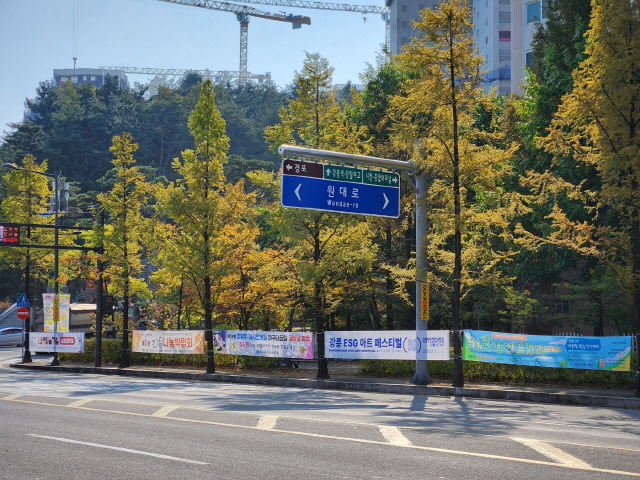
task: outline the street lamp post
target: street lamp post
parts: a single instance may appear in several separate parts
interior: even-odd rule
[[[61,172],[58,170],[55,175],[54,198],[54,319],[54,356],[50,366],[56,366],[60,365],[57,349],[57,333],[60,307],[59,294],[59,285],[58,281],[59,271],[59,208],[60,180]]]
[[[55,301],[59,301],[58,297],[59,291],[58,277],[59,273],[59,209],[60,181],[61,173],[59,170],[54,174],[23,168],[11,163],[3,163],[2,167],[20,171],[24,171],[50,177],[55,179],[54,190],[54,287]],[[58,357],[55,339],[57,336],[57,320],[54,316],[54,357],[51,364],[53,366],[60,365]],[[28,335],[29,329],[25,329],[26,340],[28,340]],[[25,353],[29,350],[27,345]],[[59,310],[59,302],[58,307]]]

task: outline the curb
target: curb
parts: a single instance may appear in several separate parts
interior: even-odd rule
[[[414,395],[424,395],[504,400],[550,404],[575,405],[640,410],[640,398],[586,394],[582,393],[561,393],[506,389],[435,386],[362,381],[303,379],[299,378],[252,375],[194,373],[181,371],[130,369],[111,367],[58,366],[26,364],[10,364],[12,368],[73,373],[168,379],[262,385],[271,386],[352,391]]]

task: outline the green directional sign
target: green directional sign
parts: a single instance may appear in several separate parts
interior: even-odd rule
[[[324,179],[344,181],[359,183],[362,183],[362,174],[363,170],[359,168],[355,167],[348,167],[332,165],[324,165]]]
[[[381,171],[373,170],[362,170],[363,174],[363,183],[373,185],[396,187],[400,187],[400,181],[399,174],[392,172]]]

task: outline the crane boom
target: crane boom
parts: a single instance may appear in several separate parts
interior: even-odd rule
[[[222,82],[237,80],[240,76],[240,72],[236,71],[214,71],[206,69],[205,70],[183,69],[164,68],[142,67],[110,66],[101,66],[97,68],[108,70],[115,70],[123,73],[152,75],[169,76],[183,76],[189,73],[196,73],[201,75],[205,78],[215,79]],[[259,74],[247,73],[247,78],[253,80],[264,81],[271,80],[271,74],[268,72],[264,74]]]
[[[268,5],[275,6],[287,6],[301,8],[307,8],[321,10],[329,10],[351,12],[367,14],[370,13],[383,15],[388,14],[390,10],[389,7],[383,6],[348,4],[344,4],[323,2],[302,0],[237,0],[243,3]]]
[[[274,6],[285,6],[301,8],[307,8],[321,10],[328,10],[359,13],[364,14],[380,14],[385,23],[385,43],[387,56],[391,50],[390,41],[390,8],[386,6],[347,4],[325,2],[304,0],[230,0],[236,2]]]
[[[236,14],[242,14],[279,21],[297,24],[303,24],[310,25],[310,18],[308,17],[289,15],[258,10],[248,6],[225,2],[210,0],[158,0],[164,2],[182,5],[192,6],[214,10],[224,11]]]
[[[257,10],[249,6],[211,0],[158,0],[165,2],[174,4],[191,6],[234,13],[240,24],[240,60],[239,83],[243,84],[247,82],[248,75],[247,70],[248,32],[248,25],[250,16],[291,23],[294,29],[300,28],[302,24],[309,25],[311,24],[310,18],[306,16],[275,13]]]

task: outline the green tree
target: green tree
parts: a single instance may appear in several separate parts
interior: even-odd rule
[[[49,202],[50,192],[48,186],[47,178],[41,175],[21,170],[8,172],[3,178],[5,185],[5,194],[0,205],[2,220],[6,222],[28,224],[52,224],[52,219],[39,218],[39,213],[49,211]],[[4,263],[18,268],[22,266],[25,280],[23,292],[30,298],[30,280],[33,273],[42,278],[47,276],[51,266],[51,262],[43,262],[50,255],[50,251],[37,249],[21,248],[7,248],[0,251]],[[34,245],[41,244],[52,244],[53,235],[51,229],[39,229],[28,227],[22,230],[26,237],[22,238],[21,243]],[[46,172],[47,164],[43,161],[40,165],[32,155],[26,155],[20,167],[27,170],[42,172]]]
[[[499,277],[497,266],[509,257],[499,239],[507,234],[508,223],[505,217],[507,203],[501,194],[500,183],[504,175],[509,152],[503,151],[490,132],[482,132],[477,128],[478,114],[483,108],[491,112],[493,107],[481,89],[482,73],[480,69],[483,62],[474,45],[470,9],[467,1],[450,0],[442,2],[435,10],[424,9],[415,27],[420,33],[398,57],[409,78],[403,84],[404,95],[393,97],[394,114],[398,123],[396,140],[401,148],[415,152],[419,166],[430,178],[427,196],[430,224],[429,247],[430,269],[449,273],[450,277],[442,276],[441,281],[452,284],[451,304],[454,356],[453,386],[462,386],[461,333],[460,306],[463,283],[496,281]]]
[[[358,125],[345,115],[337,100],[337,92],[332,83],[333,68],[318,54],[307,54],[302,71],[296,74],[296,97],[280,110],[280,124],[265,128],[265,138],[273,152],[283,143],[296,143],[315,148],[344,151],[348,153],[370,153],[371,149],[365,127]],[[328,378],[327,362],[324,356],[324,330],[330,306],[327,301],[329,288],[327,278],[322,269],[323,257],[342,231],[356,219],[334,214],[293,209],[280,209],[274,219],[282,236],[300,248],[300,254],[305,263],[301,268],[303,281],[309,288],[302,291],[310,293],[304,297],[307,309],[315,318],[315,327],[318,338],[318,378]]]
[[[144,176],[139,173],[134,154],[138,147],[130,133],[125,132],[120,136],[115,136],[110,150],[113,155],[113,164],[116,169],[116,180],[111,191],[97,196],[108,216],[104,239],[105,258],[107,265],[105,275],[109,279],[113,292],[122,296],[124,305],[123,316],[123,341],[121,367],[130,367],[129,330],[129,306],[132,293],[145,297],[149,296],[148,288],[144,280],[137,277],[141,269],[142,238],[144,221],[140,211],[146,201],[151,188],[144,180]]]
[[[601,186],[597,189],[591,188],[583,182],[577,185],[557,179],[550,188],[563,191],[570,197],[585,202],[585,220],[576,221],[563,207],[557,205],[551,214],[557,228],[550,240],[578,250],[583,254],[598,257],[612,266],[631,301],[636,334],[640,337],[640,71],[640,5],[634,0],[595,0],[588,32],[587,57],[573,74],[573,91],[564,96],[547,136],[541,143],[557,159],[570,155],[587,166],[596,169]],[[535,180],[539,186],[551,185],[547,177],[538,176]],[[640,376],[636,393],[640,397]]]
[[[174,159],[173,166],[180,179],[158,192],[159,213],[166,214],[175,225],[175,234],[166,238],[165,248],[170,249],[162,257],[172,259],[164,265],[173,270],[175,277],[188,278],[197,293],[204,316],[205,328],[205,339],[207,343],[207,373],[213,373],[215,369],[213,350],[212,318],[215,304],[220,293],[221,281],[230,269],[229,261],[230,253],[244,238],[243,224],[253,197],[244,193],[242,181],[235,185],[226,185],[223,170],[229,148],[229,139],[225,133],[225,122],[216,106],[214,88],[210,80],[206,80],[202,85],[198,102],[189,119],[188,125],[195,141],[195,150],[182,151],[182,160]]]

